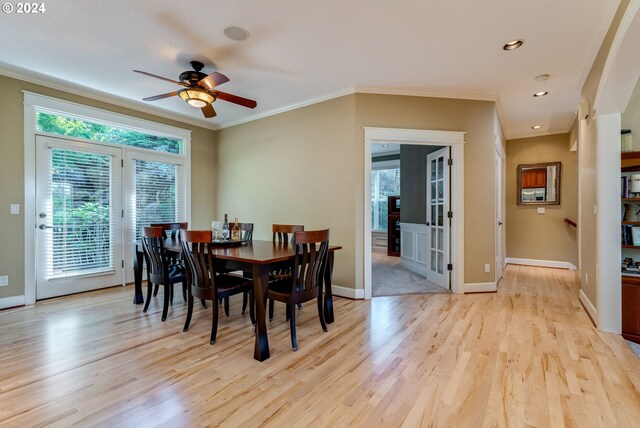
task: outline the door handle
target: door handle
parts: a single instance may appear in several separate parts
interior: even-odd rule
[[[41,224],[38,226],[40,230],[44,230],[49,228],[51,229],[55,228],[52,226],[48,226],[44,224]]]

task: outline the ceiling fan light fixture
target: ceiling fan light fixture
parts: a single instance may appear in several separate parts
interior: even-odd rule
[[[178,92],[178,95],[191,106],[197,108],[201,108],[206,106],[212,103],[216,99],[210,94],[202,90],[195,88],[186,88],[188,89],[183,89]]]

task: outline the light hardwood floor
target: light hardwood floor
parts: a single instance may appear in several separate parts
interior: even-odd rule
[[[597,332],[578,301],[572,271],[509,266],[496,294],[456,295],[441,294],[375,298],[371,301],[336,300],[336,322],[323,334],[312,305],[305,305],[299,319],[299,352],[292,352],[282,305],[268,331],[272,358],[262,363],[253,360],[253,337],[248,316],[242,316],[235,299],[230,318],[221,318],[217,344],[209,345],[210,312],[197,309],[189,333],[181,332],[185,309],[178,292],[167,322],[160,323],[160,300],[152,303],[149,314],[142,314],[142,307],[132,305],[132,287],[112,289],[47,301],[28,308],[0,314],[0,425],[5,426],[238,426],[320,426],[557,427],[632,427],[640,425],[640,362],[619,336]]]

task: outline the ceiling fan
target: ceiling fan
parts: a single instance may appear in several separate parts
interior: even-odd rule
[[[138,70],[132,70],[135,72],[183,86],[184,88],[174,92],[143,98],[144,101],[153,101],[177,95],[193,107],[200,108],[206,118],[211,118],[217,115],[211,103],[219,99],[253,109],[258,105],[256,101],[220,91],[214,88],[221,84],[230,81],[226,76],[218,72],[214,72],[208,75],[201,72],[205,65],[198,61],[190,61],[193,70],[187,70],[180,74],[178,81],[159,76],[146,72]]]

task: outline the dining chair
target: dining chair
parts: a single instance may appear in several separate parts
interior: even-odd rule
[[[180,240],[180,230],[184,230],[188,229],[188,222],[168,222],[166,223],[151,223],[149,227],[161,227],[163,230],[163,238],[170,238],[174,240]],[[170,263],[176,264],[181,263],[181,253],[167,253],[170,259]],[[159,288],[158,284],[156,284],[153,294],[153,297],[157,295]],[[183,298],[186,302],[186,288],[183,288]]]
[[[289,234],[293,234],[297,231],[304,231],[304,225],[272,224],[273,239],[273,243],[288,245],[289,243]],[[269,275],[269,281],[274,282],[291,278],[291,266],[285,266],[271,271]],[[272,320],[274,312],[274,301],[269,299],[269,319]],[[287,307],[287,321],[289,318],[289,310]],[[301,309],[301,303],[297,307]]]
[[[246,278],[218,271],[215,260],[212,254],[212,232],[208,230],[200,231],[196,230],[188,231],[181,231],[181,243],[183,255],[187,266],[187,281],[189,288],[187,303],[188,305],[187,314],[183,331],[188,331],[193,313],[194,298],[212,301],[212,310],[213,314],[210,341],[211,345],[216,342],[219,313],[219,308],[216,302],[220,299],[225,299],[233,295],[247,292],[250,296],[250,316],[252,324],[255,324],[255,314],[253,294],[253,281]]]
[[[295,248],[295,258],[291,278],[269,283],[267,297],[271,300],[281,301],[287,305],[289,316],[291,339],[293,350],[297,352],[297,348],[295,305],[316,299],[317,303],[318,315],[323,331],[328,331],[323,317],[322,294],[322,288],[324,273],[327,265],[328,259],[329,229],[302,232],[296,231],[293,235],[293,244]]]
[[[173,300],[173,286],[177,283],[182,283],[183,291],[183,295],[186,295],[186,274],[184,264],[180,263],[172,263],[164,246],[163,228],[158,227],[142,227],[141,239],[143,251],[147,266],[148,284],[147,299],[144,307],[143,312],[147,312],[151,298],[153,284],[164,286],[164,297],[162,317],[162,321],[166,320],[168,312],[169,302]]]
[[[180,239],[180,230],[188,230],[188,222],[168,222],[166,223],[154,223],[150,224],[150,227],[161,227],[163,230],[165,238]],[[168,235],[167,232],[171,232]]]

